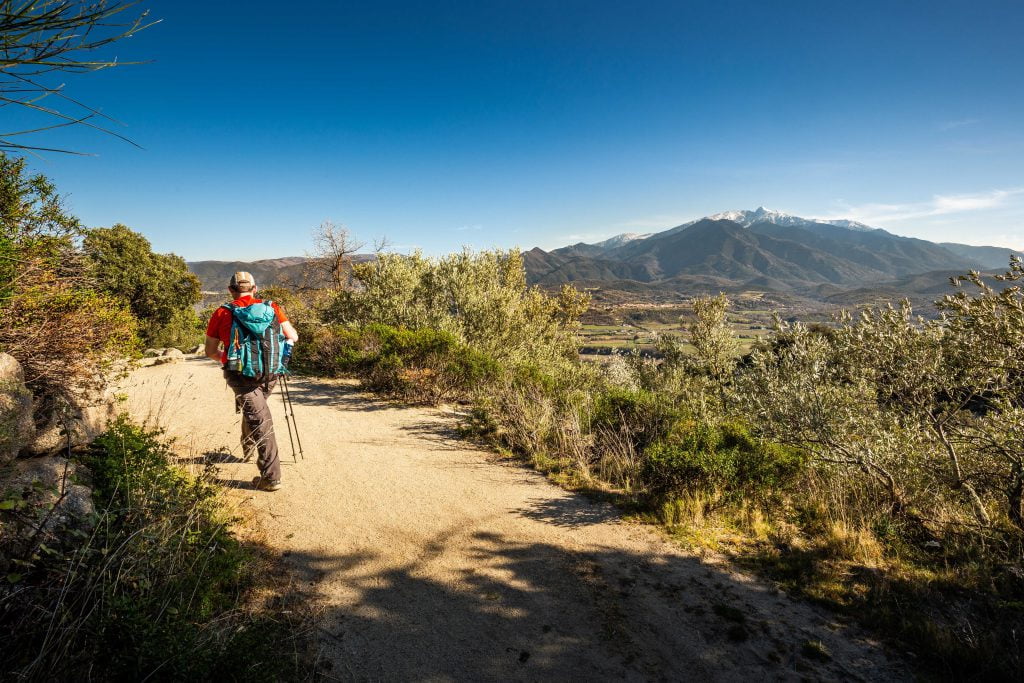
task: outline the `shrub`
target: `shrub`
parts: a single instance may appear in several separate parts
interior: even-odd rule
[[[180,309],[174,312],[169,320],[162,324],[144,324],[141,335],[148,345],[159,348],[173,347],[186,351],[190,351],[196,347],[203,344],[205,339],[205,325],[200,317],[192,307]]]
[[[180,342],[165,345],[194,344],[200,322],[191,307],[201,300],[200,280],[189,271],[184,260],[175,254],[155,254],[145,237],[123,225],[117,224],[110,228],[95,228],[85,231],[82,246],[86,258],[87,272],[97,289],[122,302],[141,323],[140,332],[144,344],[155,345],[162,341]]]
[[[432,260],[421,255],[380,254],[374,261],[353,265],[353,274],[358,287],[340,293],[324,315],[328,322],[362,325],[377,323],[410,330],[433,329],[451,334],[461,343],[508,366],[533,363],[546,367],[577,362],[577,318],[587,308],[588,297],[569,286],[553,297],[534,287],[528,287],[521,253],[494,251],[465,251]]]
[[[417,402],[436,403],[443,400],[466,397],[472,389],[496,376],[498,372],[498,364],[485,355],[462,344],[452,334],[432,329],[410,330],[373,323],[358,331],[340,326],[314,328],[311,335],[296,347],[297,356],[292,368],[300,372],[313,372],[328,376],[355,375],[361,378],[367,388]]]
[[[362,349],[362,336],[359,331],[341,326],[330,326],[298,323],[296,327],[301,341],[295,347],[290,367],[293,372],[328,377],[336,377],[361,374],[363,369],[364,355]]]
[[[579,476],[588,479],[591,441],[588,422],[593,396],[590,389],[594,384],[594,375],[585,366],[569,367],[546,371],[537,365],[526,364],[504,368],[490,383],[477,387],[471,396],[477,407],[477,427],[486,425],[492,437],[502,445],[530,458],[537,464],[570,462],[575,465]]]
[[[87,276],[82,255],[74,240],[83,233],[79,221],[64,210],[61,198],[53,184],[42,175],[28,175],[23,159],[15,160],[0,153],[0,321],[0,350],[13,356],[24,366],[27,383],[41,404],[48,405],[58,398],[65,398],[103,384],[111,361],[135,349],[135,322],[118,301],[97,291]]]
[[[0,534],[2,566],[10,588],[0,601],[0,626],[5,634],[3,674],[25,679],[64,680],[81,677],[83,669],[98,680],[141,680],[152,676],[169,680],[236,679],[243,670],[247,679],[276,680],[299,677],[303,665],[283,644],[296,641],[295,623],[239,609],[264,577],[257,573],[258,555],[232,536],[225,512],[220,508],[216,484],[206,477],[193,478],[172,466],[167,448],[154,433],[146,432],[122,419],[95,442],[83,460],[93,472],[94,498],[98,514],[91,535],[72,524],[29,536]],[[0,507],[0,523],[9,528],[33,512],[30,497],[14,493],[8,498],[13,504]]]
[[[591,426],[597,432],[612,433],[629,439],[640,450],[665,437],[679,416],[678,408],[663,395],[643,390],[629,390],[613,388],[597,396]]]
[[[736,501],[742,499],[765,502],[776,493],[789,486],[802,471],[807,461],[805,455],[799,450],[774,444],[752,436],[747,426],[732,422],[713,424],[680,420],[668,437],[658,441],[645,450],[642,479],[647,489],[656,497],[667,497],[687,493],[714,493],[726,500]]]

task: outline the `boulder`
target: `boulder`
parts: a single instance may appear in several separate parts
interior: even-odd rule
[[[143,358],[148,358],[157,357],[163,355],[165,349],[147,348],[143,353]]]
[[[20,459],[14,464],[2,487],[6,491],[17,493],[27,490],[33,491],[30,500],[40,516],[46,519],[44,527],[48,531],[59,525],[82,521],[89,522],[95,514],[91,488],[77,481],[78,469],[75,463],[57,455],[37,458]]]
[[[183,358],[185,354],[180,350],[176,348],[168,348],[163,351],[161,355],[164,357],[168,357]]]
[[[116,400],[110,390],[101,394],[72,400],[64,411],[55,411],[44,427],[39,428],[34,440],[21,452],[28,457],[64,452],[69,446],[74,449],[86,446],[107,429],[110,423],[117,415]]]
[[[200,355],[205,355],[205,345],[200,345],[196,346],[192,351],[193,354]]]
[[[35,429],[32,417],[32,395],[25,386],[23,369],[18,361],[8,354],[0,353],[0,465],[12,460],[25,446],[32,442],[35,435]]]

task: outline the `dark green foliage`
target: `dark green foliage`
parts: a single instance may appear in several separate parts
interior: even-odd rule
[[[191,273],[182,258],[173,254],[155,254],[145,237],[124,225],[118,224],[110,228],[97,228],[87,231],[83,243],[84,252],[88,259],[88,271],[100,290],[124,302],[140,322],[140,333],[144,343],[153,344],[159,339],[165,342],[178,342],[184,345],[196,344],[200,331],[198,315],[188,313],[201,298],[200,283],[197,277]]]
[[[416,401],[435,402],[465,394],[475,385],[498,374],[498,364],[483,354],[466,347],[452,334],[432,329],[410,330],[379,324],[373,324],[357,330],[339,326],[315,330],[297,347],[292,369],[298,372],[309,372],[328,376],[357,375],[370,389]]]
[[[157,680],[278,680],[296,677],[299,665],[283,648],[294,643],[293,624],[239,610],[248,592],[257,585],[259,556],[233,537],[218,503],[217,487],[210,479],[191,477],[171,465],[169,453],[154,433],[146,432],[122,419],[95,442],[82,461],[92,470],[97,517],[93,534],[70,527],[55,535],[54,547],[43,553],[7,538],[4,555],[23,559],[15,590],[0,608],[0,625],[6,634],[1,674],[55,680],[78,678],[85,669],[94,680],[141,680],[151,676]]]
[[[655,497],[707,491],[715,492],[732,499],[764,500],[791,484],[808,462],[803,452],[753,437],[746,425],[730,422],[714,425],[698,422],[682,421],[677,423],[669,436],[646,449],[641,477],[646,487]]]
[[[611,388],[596,397],[592,422],[592,428],[599,433],[606,430],[629,439],[639,451],[666,437],[679,417],[679,411],[666,396],[651,391]]]

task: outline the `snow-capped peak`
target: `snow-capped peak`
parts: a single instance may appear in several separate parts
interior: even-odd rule
[[[704,218],[714,220],[727,220],[748,228],[754,224],[767,222],[778,225],[808,228],[816,224],[825,224],[856,231],[874,231],[880,229],[847,219],[805,218],[760,206],[754,210],[733,210],[720,212]],[[592,245],[609,251],[634,241],[646,239],[654,235],[661,236],[676,234],[705,219],[696,219],[658,233],[623,233]]]
[[[754,210],[742,210],[724,211],[707,217],[714,220],[729,220],[745,227],[749,227],[756,223],[766,222],[786,226],[803,226],[809,223],[822,223],[853,230],[864,231],[875,230],[875,228],[852,220],[844,219],[805,218],[769,209],[762,206]]]
[[[654,233],[623,233],[594,244],[593,246],[598,246],[606,249],[610,249],[618,247],[632,241],[644,239],[652,235]]]
[[[820,223],[825,223],[852,230],[863,231],[872,231],[880,229],[859,222],[847,219],[811,219]]]
[[[747,227],[758,222],[767,222],[783,224],[796,217],[760,206],[755,210],[734,210],[722,212],[708,216],[709,219],[716,220],[727,220],[735,222]]]

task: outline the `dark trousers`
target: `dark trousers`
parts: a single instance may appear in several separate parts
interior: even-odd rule
[[[228,385],[235,393],[236,409],[242,413],[242,434],[241,441],[244,454],[248,456],[254,448],[258,454],[257,462],[262,478],[269,480],[281,480],[281,467],[271,413],[267,400],[276,383],[276,376],[266,381],[258,381],[225,369],[224,375]]]

